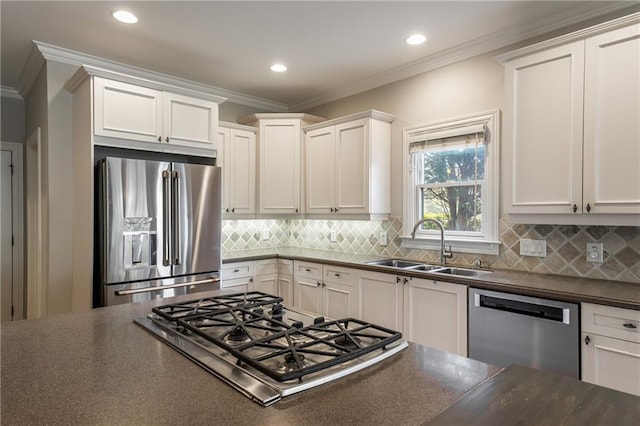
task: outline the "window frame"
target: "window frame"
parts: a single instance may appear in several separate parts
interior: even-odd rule
[[[420,219],[419,210],[420,188],[413,173],[414,159],[410,151],[410,144],[428,139],[462,136],[470,133],[479,126],[483,126],[485,130],[484,138],[485,150],[485,183],[483,187],[483,228],[480,235],[462,235],[458,232],[445,230],[445,242],[455,252],[497,255],[499,251],[499,189],[500,110],[498,109],[453,119],[403,128],[403,190],[404,200],[403,213],[402,248],[440,250],[440,232],[436,230],[418,230],[415,240],[410,237],[414,224]]]

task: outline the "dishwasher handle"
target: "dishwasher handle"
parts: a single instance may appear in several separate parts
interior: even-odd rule
[[[478,294],[476,292],[474,304],[477,307],[502,311],[559,322],[570,325],[570,309],[510,299]]]

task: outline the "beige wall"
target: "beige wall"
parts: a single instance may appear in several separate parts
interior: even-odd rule
[[[428,72],[397,82],[311,109],[306,112],[331,119],[365,110],[374,109],[393,114],[397,117],[392,124],[391,171],[391,212],[393,216],[402,216],[402,144],[403,128],[444,120],[503,107],[503,90],[504,74],[502,65],[496,62],[493,54],[486,54]]]
[[[2,141],[9,142],[24,143],[25,139],[25,105],[22,99],[11,98],[2,96],[1,99],[0,111],[1,109],[0,130],[1,134],[0,137]]]

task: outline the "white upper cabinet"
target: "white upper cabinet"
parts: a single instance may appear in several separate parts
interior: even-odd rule
[[[227,217],[233,217],[238,215],[255,214],[256,184],[256,128],[221,122],[218,131],[218,135],[222,149],[218,153],[218,164],[223,167],[222,202],[223,214]]]
[[[337,214],[386,217],[390,211],[390,126],[394,116],[376,111],[369,111],[310,126],[305,127],[305,152],[306,210],[307,214],[326,215]]]
[[[168,144],[210,150],[218,149],[216,138],[218,123],[218,103],[210,101],[98,77],[94,77],[94,135],[123,140]]]
[[[198,148],[211,149],[216,149],[216,133],[218,125],[218,104],[205,100],[164,92],[163,97],[163,142]]]
[[[640,127],[637,122],[640,115],[640,15],[637,14],[500,56],[499,60],[505,64],[506,99],[505,130],[503,151],[506,209],[515,221],[533,220],[537,223],[560,223],[611,225],[640,225]]]
[[[584,158],[584,189],[583,202],[588,203],[592,213],[640,213],[640,23],[586,39],[585,49]]]
[[[324,120],[323,118],[301,113],[266,113],[252,115],[239,120],[243,124],[255,125],[259,127],[258,146],[258,163],[259,167],[258,186],[258,212],[263,215],[280,214],[303,214],[303,189],[302,158],[302,126]]]

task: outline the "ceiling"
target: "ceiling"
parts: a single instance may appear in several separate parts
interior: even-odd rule
[[[1,26],[1,85],[5,88],[17,88],[34,40],[86,54],[266,100],[293,110],[309,107],[417,74],[444,64],[503,47],[572,24],[619,10],[638,2],[584,1],[407,1],[279,1],[198,1],[120,1],[116,2],[4,1],[0,2]],[[130,10],[138,16],[139,22],[133,25],[122,24],[111,17],[111,12],[117,8]],[[427,35],[427,42],[419,46],[408,46],[403,40],[415,31]],[[279,60],[290,68],[284,73],[273,73],[268,67]]]

